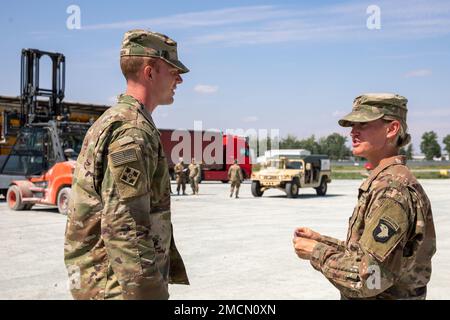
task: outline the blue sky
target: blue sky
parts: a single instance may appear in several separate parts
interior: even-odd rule
[[[165,128],[192,128],[195,120],[202,120],[204,128],[231,129],[279,129],[282,136],[291,133],[303,138],[314,134],[319,137],[334,132],[348,134],[348,130],[336,125],[339,117],[350,111],[353,98],[364,92],[396,92],[409,98],[409,123],[415,151],[419,151],[420,137],[424,131],[435,130],[440,140],[450,132],[450,2],[442,0],[350,1],[222,1],[191,0],[173,1],[19,1],[3,1],[0,13],[0,35],[2,39],[0,66],[0,95],[19,95],[20,50],[26,47],[65,53],[67,63],[66,100],[81,102],[112,104],[115,96],[124,90],[125,84],[119,68],[119,50],[123,33],[130,28],[144,28],[167,34],[178,42],[180,59],[191,69],[177,90],[174,105],[159,107],[153,114],[158,126]],[[69,30],[65,24],[70,15],[65,11],[71,5],[79,6],[81,14],[81,30]],[[366,23],[370,15],[366,11],[370,4],[380,7],[381,29],[369,30]]]

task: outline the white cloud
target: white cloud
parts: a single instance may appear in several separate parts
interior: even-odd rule
[[[247,123],[256,122],[260,119],[256,116],[249,116],[244,118],[243,117],[242,121]]]
[[[234,7],[205,11],[184,13],[147,19],[123,21],[85,26],[83,30],[98,30],[144,28],[167,30],[182,29],[193,33],[187,34],[187,39],[181,39],[184,45],[189,44],[195,45],[215,43],[226,46],[232,46],[277,43],[299,41],[327,41],[388,39],[423,38],[450,34],[450,2],[443,0],[400,0],[394,1],[378,0],[376,4],[381,8],[381,30],[372,31],[366,28],[367,4],[355,1],[333,5],[321,5],[311,8],[303,4],[278,6],[267,5]]]
[[[338,110],[334,111],[332,115],[334,116],[332,117],[341,117],[345,115],[346,113],[342,111]]]
[[[83,30],[97,30],[120,29],[155,27],[167,29],[182,29],[196,27],[205,27],[229,25],[252,22],[277,18],[282,18],[293,15],[292,11],[286,9],[282,10],[272,6],[245,6],[241,7],[228,8],[206,11],[194,12],[179,14],[156,18],[136,20],[132,20],[113,23],[109,23],[83,26]]]
[[[430,76],[432,75],[432,71],[429,69],[419,69],[417,70],[413,70],[408,72],[403,76],[407,78],[421,77],[425,77]]]
[[[219,87],[217,86],[207,85],[199,84],[194,87],[194,91],[201,94],[210,94],[215,93],[218,91]]]
[[[432,109],[428,107],[424,107],[420,108],[415,108],[415,110],[421,110],[419,111],[413,111],[409,112],[410,117],[415,117],[420,119],[421,120],[425,117],[434,117],[438,119],[442,120],[443,117],[450,117],[450,108],[442,108]]]

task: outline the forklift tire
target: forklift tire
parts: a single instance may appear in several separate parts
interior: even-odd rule
[[[63,187],[59,192],[57,198],[57,204],[58,210],[60,214],[67,215],[69,204],[71,192],[71,188],[69,187]]]
[[[6,200],[10,209],[18,211],[20,210],[24,210],[26,208],[26,204],[22,202],[22,198],[21,193],[19,187],[15,185],[11,185],[8,189],[7,193]]]

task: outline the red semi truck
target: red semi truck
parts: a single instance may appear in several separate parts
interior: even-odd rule
[[[167,129],[161,129],[161,139],[169,167],[169,171],[172,177],[174,176],[174,167],[181,157],[186,165],[190,163],[192,158],[195,158],[196,162],[201,164],[202,171],[201,180],[208,181],[217,181],[228,182],[228,170],[236,158],[243,172],[244,178],[249,178],[251,175],[251,162],[248,138],[242,136],[223,134],[222,132],[212,131],[179,130]]]

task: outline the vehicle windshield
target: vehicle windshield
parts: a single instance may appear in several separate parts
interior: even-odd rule
[[[68,160],[75,160],[80,152],[85,135],[89,126],[73,126],[62,126],[58,128],[59,141],[61,145],[53,143],[48,128],[38,127],[22,128],[13,147],[9,156],[6,161],[2,171],[5,174],[30,176],[35,175],[39,175],[53,166],[56,162]],[[73,149],[74,152],[68,157],[61,159],[60,155],[67,149]],[[63,150],[58,151],[58,147]]]
[[[63,132],[60,134],[62,146],[63,151],[67,149],[72,149],[75,151],[72,155],[73,160],[76,160],[81,150],[84,138],[87,131],[87,129],[84,131],[82,130],[74,132]]]
[[[284,169],[284,165],[285,161],[281,160],[270,160],[267,164],[267,168],[282,169]]]
[[[7,160],[3,169],[3,173],[17,175],[37,175],[47,168],[44,158],[44,152],[47,136],[46,131],[42,128],[24,128],[18,136],[15,144]]]
[[[286,164],[286,169],[292,169],[301,170],[303,169],[303,165],[301,161],[295,160],[297,161],[288,161]]]

